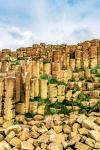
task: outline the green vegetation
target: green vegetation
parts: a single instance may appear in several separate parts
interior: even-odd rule
[[[43,103],[46,103],[48,101],[48,97],[47,99],[43,99],[40,97],[33,97],[35,98],[30,97],[30,101],[34,101],[33,102],[35,101]]]
[[[19,60],[13,60],[15,61],[10,61],[12,65],[19,65],[20,64]]]
[[[36,61],[40,59],[38,58],[40,57],[34,56],[33,55],[32,60]]]
[[[57,84],[59,82],[54,78],[50,78],[48,81],[48,83],[53,84]]]
[[[92,67],[91,72],[93,75],[94,73],[96,77],[100,77],[100,73],[97,72],[98,69],[100,69],[100,66],[97,66],[93,68]]]
[[[57,114],[58,112],[59,111],[55,108],[50,108],[49,111],[49,113],[53,115],[53,114]]]
[[[81,77],[80,80],[85,80],[85,82],[93,82],[95,80],[91,77]]]
[[[77,88],[79,87],[74,87],[70,90],[72,90],[72,94],[76,93],[79,89]]]
[[[48,75],[44,74],[43,73],[40,77],[40,79],[44,79],[44,80],[48,79]]]
[[[89,101],[90,98],[88,94],[81,92],[78,96],[76,101],[80,102],[85,101]]]
[[[100,77],[100,73],[98,73],[94,76],[99,77]]]
[[[91,69],[91,73],[93,74],[97,74],[97,69],[100,69],[100,66],[99,65]]]
[[[85,68],[75,68],[73,72],[77,72],[77,73],[85,70],[83,69]]]
[[[91,77],[84,78],[85,80],[85,82],[93,82],[95,80]]]
[[[48,83],[53,84],[55,84],[67,86],[69,85],[61,81],[59,81],[56,79],[52,77],[53,78],[49,78],[48,81]]]
[[[68,86],[68,83],[65,83],[61,81],[58,81],[58,85],[61,85]]]
[[[17,125],[21,122],[19,122],[15,119],[13,123],[15,125]]]
[[[48,100],[50,99],[41,99],[40,97],[36,97],[33,99],[30,100],[32,101],[36,101],[42,104],[43,103],[45,103],[46,104],[45,109],[45,115],[47,115],[52,114],[50,115],[57,114],[62,114],[67,115],[71,112],[76,111],[72,109],[70,110],[65,106],[79,106],[80,108],[79,112],[82,113],[89,113],[93,111],[98,109],[100,106],[100,100],[96,105],[92,106],[83,106],[81,102],[84,101],[89,101],[89,97],[88,94],[86,94],[82,92],[83,93],[80,93],[76,100],[77,101],[72,101],[64,100],[63,102],[59,102],[57,101],[53,103]],[[35,114],[36,113],[29,113],[31,112],[27,113],[24,115],[28,118],[33,118]]]
[[[72,78],[67,81],[69,82],[75,82],[75,79]]]
[[[47,59],[45,59],[44,61],[43,59],[43,64],[49,63],[51,62]]]
[[[80,113],[87,113],[85,114],[90,113],[93,111],[97,110],[100,111],[98,110],[100,106],[100,101],[99,101],[93,106],[85,106],[81,105],[80,108]]]
[[[68,104],[69,100],[68,103],[65,99],[63,102],[58,102],[58,101],[54,103],[52,103],[49,101],[46,105],[45,109],[45,113],[46,115],[49,114],[68,114],[74,110],[69,110],[65,107],[68,106]],[[69,105],[70,107],[70,104],[72,104],[71,102]]]
[[[25,117],[28,118],[33,118],[35,114],[36,113],[27,112],[29,113],[25,113]]]

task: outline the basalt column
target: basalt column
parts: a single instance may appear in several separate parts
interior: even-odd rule
[[[4,91],[4,79],[2,78],[0,78],[0,117],[2,114],[2,104],[3,102],[2,103]]]
[[[81,49],[82,47],[81,46],[77,46],[77,48],[75,52],[75,62],[76,68],[81,68],[82,67],[81,62],[82,64],[81,60],[82,62],[82,54]]]
[[[98,47],[97,48],[97,64],[100,65],[100,46]]]
[[[66,62],[67,68],[69,68],[70,56],[70,47],[66,46]]]
[[[62,79],[61,78],[61,64],[59,63],[52,62],[52,76],[58,80]]]
[[[89,50],[87,46],[83,46],[82,50],[83,48],[83,54],[82,52],[83,56],[82,55],[83,58],[83,67],[85,68],[89,68]]]
[[[29,107],[30,93],[30,73],[27,73],[25,77],[25,112],[28,112],[29,111]]]
[[[32,63],[32,76],[38,78],[39,78],[40,74],[40,69],[39,60],[33,60]]]
[[[5,91],[4,106],[4,120],[9,121],[15,117],[14,101],[15,94],[15,90],[16,78],[14,77],[5,77]]]
[[[76,47],[72,46],[74,47],[70,47],[70,66],[72,69],[73,71],[75,68],[75,53]]]
[[[90,60],[90,68],[92,68],[96,66],[97,66],[97,46],[92,46],[89,48]]]
[[[44,63],[43,66],[43,74],[45,74],[49,76],[51,76],[51,63]]]

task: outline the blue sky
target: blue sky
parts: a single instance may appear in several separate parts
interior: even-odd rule
[[[13,50],[20,47],[30,46],[35,43],[46,42],[44,43],[51,44],[58,44],[63,43],[74,44],[78,43],[82,41],[89,40],[96,38],[96,39],[100,39],[100,0],[0,0],[0,49],[5,48],[10,48]]]

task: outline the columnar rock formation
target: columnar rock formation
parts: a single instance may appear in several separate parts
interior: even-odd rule
[[[7,121],[12,120],[16,114],[24,114],[29,112],[32,113],[41,114],[68,113],[72,111],[76,113],[81,112],[90,112],[94,110],[96,111],[100,110],[100,40],[93,40],[89,41],[82,42],[76,45],[64,45],[66,44],[58,45],[45,45],[43,42],[39,45],[35,44],[31,47],[24,48],[20,48],[15,51],[12,51],[8,49],[3,49],[0,53],[0,115],[0,119],[3,119]]]

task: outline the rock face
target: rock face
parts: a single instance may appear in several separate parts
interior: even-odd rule
[[[74,110],[77,113],[87,113],[96,110],[100,110],[100,89],[99,91],[100,83],[100,40],[92,40],[90,41],[86,41],[82,43],[78,43],[77,45],[68,45],[64,44],[60,45],[45,45],[44,43],[36,44],[31,47],[21,48],[18,49],[14,52],[8,49],[3,49],[0,53],[0,120],[1,124],[6,121],[7,123],[15,117],[16,113],[21,115],[27,113],[38,114],[42,115],[47,114],[53,114],[57,113],[66,114]],[[84,125],[91,126],[87,122],[83,122]],[[97,120],[98,124],[100,122],[99,120]]]
[[[44,43],[36,44],[31,47],[17,49],[16,52],[12,51],[8,49],[3,49],[0,53],[0,150],[35,150],[33,149],[40,150],[64,150],[62,149],[70,150],[74,149],[81,150],[85,149],[88,150],[96,149],[100,149],[100,40],[96,40],[87,41],[80,43],[76,45],[68,45],[64,44],[60,45],[45,45]]]

